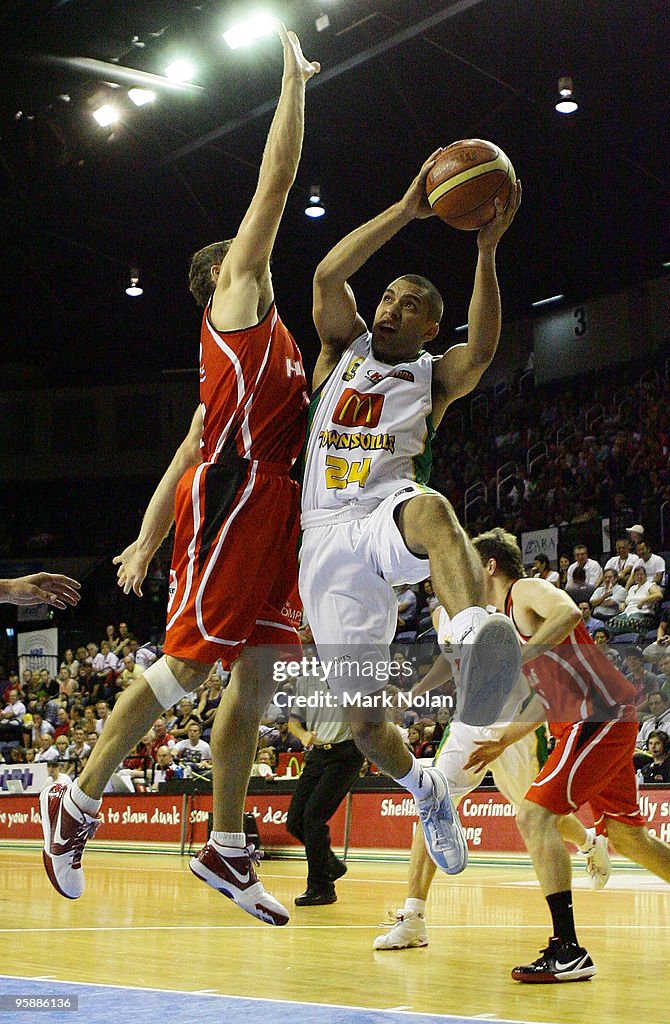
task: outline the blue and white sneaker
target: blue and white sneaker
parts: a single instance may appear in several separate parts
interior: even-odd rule
[[[482,727],[489,726],[501,719],[501,713],[519,677],[521,669],[521,647],[511,620],[501,613],[493,613],[487,618],[478,629],[472,643],[461,644],[458,649],[460,660],[460,681],[456,719],[470,726]]]
[[[422,770],[433,779],[433,792],[425,799],[417,802],[417,807],[424,835],[427,851],[438,868],[449,874],[458,874],[464,870],[468,862],[468,850],[465,835],[458,815],[452,803],[446,778],[439,769],[430,767]]]

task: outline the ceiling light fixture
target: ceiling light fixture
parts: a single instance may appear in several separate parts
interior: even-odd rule
[[[118,109],[109,104],[105,104],[93,111],[93,117],[101,127],[106,127],[118,122],[120,116]]]
[[[249,18],[234,24],[223,35],[224,40],[232,50],[252,44],[256,39],[274,32],[277,24],[277,19],[268,13],[258,12]]]
[[[130,285],[125,290],[126,294],[131,297],[140,297],[143,293],[143,289],[139,285],[139,269],[136,267],[132,267],[130,273]]]
[[[313,219],[322,217],[326,212],[321,199],[320,185],[312,185],[310,187],[308,204],[304,211],[305,215]]]
[[[130,99],[135,105],[139,107],[152,102],[156,100],[156,93],[152,90],[137,88],[132,88],[127,92]]]
[[[573,91],[573,79],[569,76],[560,76],[558,85],[559,98],[555,105],[556,112],[566,115],[574,113],[578,109],[578,105],[574,98]]]
[[[467,324],[460,325],[454,328],[454,332],[456,333],[460,333],[466,331],[467,331],[469,325],[466,323]]]
[[[195,74],[195,70],[192,64],[188,61],[184,59],[179,59],[170,64],[165,70],[165,75],[169,80],[182,83],[191,81]]]

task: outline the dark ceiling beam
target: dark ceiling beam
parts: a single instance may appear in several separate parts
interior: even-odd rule
[[[317,88],[395,48],[427,32],[448,20],[486,1],[487,0],[457,0],[445,9],[421,20],[396,33],[385,40],[351,57],[332,68],[316,76],[309,81],[308,88]],[[203,136],[188,143],[168,155],[159,164],[160,168],[166,166],[214,142],[244,126],[271,112],[276,108],[277,100],[273,98],[234,118]]]

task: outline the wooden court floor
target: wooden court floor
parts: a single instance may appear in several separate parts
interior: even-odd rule
[[[545,905],[529,867],[472,865],[458,878],[436,877],[428,908],[430,946],[415,950],[374,952],[371,943],[404,899],[404,863],[350,863],[348,875],[338,883],[338,904],[322,908],[293,908],[291,923],[280,930],[254,921],[189,874],[186,857],[86,852],[87,890],[77,903],[58,897],[46,880],[38,849],[0,849],[0,932],[5,972],[25,976],[171,990],[202,991],[329,1004],[558,1024],[599,1024],[668,1018],[670,1002],[670,893],[668,887],[643,871],[620,868],[602,893],[589,890],[582,870],[575,872],[575,906],[580,938],[591,952],[599,975],[588,983],[523,987],[509,979],[510,967],[533,958],[549,934]],[[268,888],[289,907],[304,887],[304,861],[264,861],[261,873]],[[164,1016],[170,1018],[168,996]]]

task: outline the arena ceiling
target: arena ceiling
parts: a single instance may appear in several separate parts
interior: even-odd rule
[[[109,384],[157,370],[195,365],[198,318],[185,284],[189,254],[204,243],[233,234],[253,189],[281,73],[281,49],[276,38],[263,39],[250,49],[230,51],[221,36],[233,19],[261,6],[279,15],[299,33],[306,55],[322,62],[323,74],[308,87],[305,150],[275,250],[273,272],[281,311],[309,357],[316,351],[310,316],[310,281],[317,260],[343,233],[399,197],[429,151],[460,137],[492,138],[509,154],[524,185],[524,204],[499,254],[506,317],[524,314],[532,301],[560,292],[579,299],[663,273],[662,262],[670,260],[669,204],[670,24],[666,0],[271,0],[263,4],[234,0],[17,0],[0,5],[0,222],[4,239],[3,359],[5,387],[31,381]],[[476,250],[474,237],[427,220],[409,226],[354,281],[363,314],[372,313],[380,287],[400,272],[420,272],[433,279],[446,296],[445,335],[466,316]],[[101,129],[91,117],[93,106],[111,91],[102,76],[72,65],[71,58],[85,58],[158,74],[183,50],[196,64],[197,92],[162,93],[155,104],[132,110],[123,89],[112,90],[125,111],[115,129]],[[572,75],[580,111],[567,118],[555,112],[558,77]],[[303,216],[305,202],[312,183],[319,183],[328,214],[317,222]],[[145,294],[134,302],[124,295],[131,264],[139,265]],[[319,32],[315,22],[325,14],[331,24]]]

